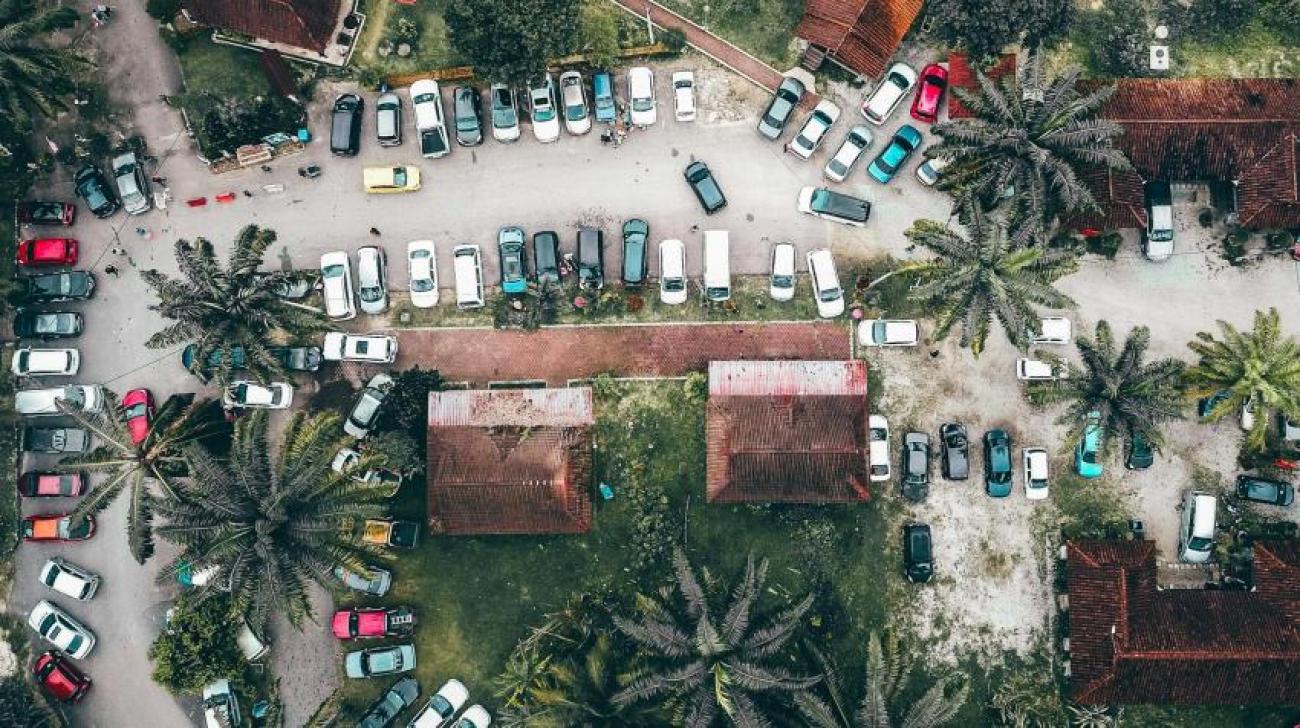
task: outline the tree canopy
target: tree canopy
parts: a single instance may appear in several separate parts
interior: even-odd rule
[[[1027,47],[1053,43],[1066,35],[1075,14],[1075,0],[929,0],[927,11],[933,20],[934,32],[945,41],[960,48],[976,59],[989,59],[1001,52],[1006,46],[1023,42]]]
[[[455,0],[447,6],[444,16],[452,43],[474,67],[476,77],[490,81],[522,85],[544,73],[549,62],[574,50],[579,19],[581,0]]]

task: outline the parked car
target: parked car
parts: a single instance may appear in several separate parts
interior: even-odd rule
[[[39,581],[53,591],[79,601],[87,601],[93,598],[101,583],[101,576],[57,556],[47,560],[39,574]]]
[[[469,694],[467,689],[459,680],[450,679],[445,682],[417,715],[412,719],[406,728],[442,728],[449,725],[451,720],[460,710],[468,700]]]
[[[378,143],[382,146],[399,146],[402,142],[403,130],[402,107],[401,98],[395,93],[388,91],[383,91],[376,100],[376,134]]]
[[[1013,485],[1012,444],[1010,436],[1003,429],[994,429],[986,432],[983,439],[984,451],[984,476],[986,493],[992,497],[1006,497],[1010,495]]]
[[[243,722],[237,695],[233,691],[227,678],[212,682],[204,687],[202,693],[202,703],[204,711],[205,728],[242,728]]]
[[[534,273],[539,284],[544,284],[548,282],[558,285],[561,281],[559,237],[554,231],[545,230],[534,233],[532,240],[533,247]]]
[[[861,111],[865,119],[875,125],[882,125],[892,114],[898,105],[906,96],[917,82],[917,73],[909,66],[902,62],[892,65],[880,83],[863,104]]]
[[[615,122],[617,114],[617,106],[615,98],[613,77],[608,71],[597,71],[592,78],[594,114],[597,122],[611,124]]]
[[[357,728],[388,728],[402,711],[414,704],[418,698],[420,691],[419,683],[412,677],[407,676],[398,680],[370,707],[357,724]]]
[[[1236,497],[1246,500],[1278,506],[1290,506],[1294,501],[1294,488],[1292,484],[1284,481],[1249,475],[1239,475],[1236,480]]]
[[[768,106],[760,117],[757,128],[760,134],[771,140],[778,139],[793,113],[804,96],[805,90],[804,84],[796,78],[787,77],[782,80]]]
[[[914,501],[921,501],[928,495],[929,483],[930,442],[928,434],[919,432],[907,432],[904,438],[901,471],[902,469],[902,490],[904,497]]]
[[[452,251],[455,302],[458,308],[465,310],[484,307],[485,303],[481,252],[478,245],[462,244],[454,247]]]
[[[927,186],[934,186],[951,163],[948,158],[940,157],[926,158],[917,168],[916,174],[921,183]]]
[[[222,401],[224,407],[231,408],[287,409],[292,405],[294,389],[289,382],[272,382],[265,385],[249,380],[234,380],[223,390]]]
[[[362,472],[351,472],[361,464],[361,454],[352,448],[344,447],[338,450],[331,464],[331,469],[340,474],[347,474],[354,480],[377,488],[382,487],[386,488],[386,497],[395,497],[400,489],[403,479],[402,474],[386,468],[368,468]]]
[[[44,692],[62,703],[73,704],[81,701],[92,685],[91,679],[82,672],[66,657],[58,651],[50,650],[41,654],[36,660],[32,669],[34,679]]]
[[[372,315],[381,314],[388,309],[389,301],[387,291],[387,267],[386,254],[383,248],[376,246],[365,246],[358,249],[357,284],[357,294],[362,312]]]
[[[1022,453],[1023,463],[1025,495],[1028,500],[1036,500],[1047,499],[1049,492],[1049,460],[1047,450],[1042,448],[1024,448]]]
[[[622,229],[623,237],[623,261],[622,278],[625,285],[633,287],[643,285],[648,274],[648,264],[649,224],[642,219],[632,219],[625,222]]]
[[[367,167],[363,169],[363,187],[367,194],[392,194],[418,191],[421,187],[422,181],[420,169],[412,165],[387,165],[389,166]]]
[[[25,541],[34,542],[59,542],[82,541],[92,538],[96,532],[96,521],[93,516],[86,516],[82,521],[75,521],[70,513],[52,513],[26,516],[23,520],[22,534]]]
[[[836,192],[824,187],[807,186],[801,189],[797,202],[797,211],[842,224],[859,227],[864,226],[870,214],[871,204],[863,199]]]
[[[1125,468],[1132,470],[1142,470],[1150,467],[1154,462],[1154,450],[1151,444],[1141,432],[1132,432],[1126,445]]]
[[[932,63],[923,68],[920,77],[920,85],[911,107],[911,116],[916,120],[928,123],[933,123],[937,120],[942,101],[948,82],[948,70],[938,63]]]
[[[345,673],[348,678],[368,678],[407,672],[416,669],[416,654],[414,645],[407,643],[359,650],[348,653],[345,658]]]
[[[592,122],[583,80],[580,72],[571,70],[561,74],[559,79],[561,102],[564,112],[565,127],[569,134],[582,135],[587,133],[591,130]]]
[[[455,126],[457,143],[462,146],[477,146],[483,143],[484,137],[482,120],[481,95],[478,89],[472,86],[457,86],[453,93],[453,114]]]
[[[685,271],[685,246],[682,241],[674,239],[661,241],[659,248],[659,268],[660,298],[662,302],[668,305],[679,305],[685,303],[688,295],[687,290],[688,286]]]
[[[1039,332],[1035,334],[1031,332],[1031,343],[1037,345],[1061,345],[1069,343],[1072,339],[1072,324],[1068,318],[1060,317],[1041,317]]]
[[[84,659],[91,653],[96,643],[95,635],[64,610],[48,601],[42,600],[36,604],[29,614],[28,623],[42,638],[74,659]]]
[[[671,78],[674,94],[674,105],[675,117],[677,121],[694,121],[696,116],[696,110],[694,90],[695,86],[693,73],[689,71],[674,71]]]
[[[785,147],[787,151],[803,159],[809,159],[825,138],[830,128],[839,117],[840,113],[838,106],[828,100],[823,99],[816,106],[792,141]]]
[[[361,541],[366,544],[378,546],[412,549],[418,547],[421,524],[413,521],[405,521],[390,519],[367,519],[363,525],[361,533]]]
[[[518,140],[520,133],[519,117],[514,90],[506,84],[494,83],[490,88],[492,131],[494,138],[500,142],[512,142]]]
[[[350,411],[343,427],[347,434],[359,439],[366,437],[377,420],[384,401],[393,386],[393,379],[386,374],[380,373],[372,377],[360,394]]]
[[[326,361],[351,361],[380,364],[394,363],[398,352],[398,341],[395,336],[387,335],[350,334],[341,332],[329,332],[325,334],[321,354]]]
[[[85,300],[92,297],[95,287],[95,278],[91,273],[84,271],[66,271],[22,277],[17,280],[18,298],[23,301],[33,303],[43,303],[73,300]]]
[[[21,225],[68,226],[74,224],[76,209],[74,204],[55,201],[26,201],[19,204],[17,210],[18,221]]]
[[[638,66],[628,70],[628,92],[631,124],[643,127],[655,124],[657,120],[657,104],[654,88],[654,76],[650,67]]]
[[[90,439],[90,433],[84,429],[72,427],[26,427],[23,432],[23,447],[25,451],[38,453],[57,454],[84,453],[89,449]]]
[[[603,288],[603,232],[598,229],[587,227],[579,228],[577,239],[578,255],[577,267],[578,271],[579,287],[583,289],[598,290]]]
[[[922,523],[908,523],[904,528],[903,538],[904,554],[904,574],[910,583],[926,583],[932,578],[934,571],[934,563],[932,537],[930,526]]]
[[[408,287],[411,304],[418,308],[426,308],[434,306],[438,303],[439,297],[435,249],[433,241],[429,240],[410,241],[407,247],[408,269]]]
[[[64,311],[20,311],[16,313],[13,323],[13,330],[16,338],[33,338],[48,339],[77,337],[83,332],[84,322],[81,313]]]
[[[509,226],[500,228],[498,235],[498,248],[500,264],[501,288],[504,294],[521,294],[527,292],[528,280],[525,245],[526,237],[524,232],[520,227]]]
[[[146,440],[149,434],[155,410],[154,400],[148,389],[138,388],[127,392],[121,400],[121,407],[128,435],[133,445],[138,446]]]
[[[135,215],[149,211],[152,207],[152,200],[150,183],[137,154],[133,151],[128,151],[118,155],[112,159],[111,166],[122,205],[128,214]]]
[[[1078,474],[1085,478],[1096,478],[1102,476],[1103,470],[1099,457],[1099,453],[1102,431],[1099,412],[1095,411],[1088,413],[1083,431],[1076,445],[1075,452],[1075,467]]]
[[[292,347],[269,347],[267,351],[278,359],[287,371],[312,372],[319,370],[322,359],[322,352],[319,347],[311,346],[296,346]]]
[[[344,584],[347,588],[374,596],[381,597],[387,593],[391,585],[392,579],[391,572],[385,569],[369,565],[365,573],[357,573],[343,566],[336,566],[333,570],[334,577]]]
[[[880,482],[887,481],[891,475],[889,441],[890,437],[888,421],[884,416],[873,414],[868,417],[869,441],[869,463],[870,473],[869,477],[871,482]]]
[[[275,285],[272,291],[273,295],[284,300],[293,301],[301,301],[309,297],[315,290],[320,281],[319,271],[312,270],[293,271],[284,279]]]
[[[429,79],[420,79],[411,84],[409,92],[415,117],[415,127],[420,136],[421,155],[426,158],[437,158],[450,154],[450,148],[439,87],[436,81]]]
[[[1142,235],[1142,250],[1148,259],[1157,262],[1169,259],[1174,251],[1174,224],[1171,186],[1167,180],[1151,180],[1144,185],[1144,195],[1148,221]]]
[[[334,251],[322,255],[320,263],[323,297],[326,316],[335,320],[353,319],[356,315],[353,292],[350,259],[345,251]]]
[[[916,129],[909,124],[904,124],[897,131],[889,144],[872,162],[868,168],[868,173],[877,181],[883,184],[889,183],[897,172],[922,142],[922,136]]]
[[[1179,560],[1188,563],[1207,563],[1213,554],[1217,523],[1217,500],[1215,496],[1201,491],[1186,491],[1183,496],[1181,507],[1181,518],[1179,534]]]
[[[58,402],[63,401],[67,407],[87,413],[97,413],[103,411],[104,393],[103,388],[99,385],[70,384],[58,387],[19,390],[13,394],[13,406],[17,414],[27,417],[62,415]]]
[[[336,98],[332,109],[331,120],[330,150],[332,154],[340,156],[355,156],[359,151],[364,101],[358,94],[346,93]]]
[[[806,259],[819,316],[823,318],[833,318],[843,314],[845,307],[844,297],[832,255],[829,249],[810,250],[806,255]]]
[[[24,268],[47,266],[72,266],[77,263],[79,245],[77,239],[67,238],[43,238],[23,240],[16,245],[16,261],[19,267]]]
[[[331,621],[333,635],[341,640],[407,636],[413,632],[416,621],[414,611],[409,606],[381,607],[354,607],[336,610]]]
[[[84,494],[85,484],[82,474],[73,472],[65,473],[38,471],[28,471],[20,477],[18,485],[18,493],[25,497],[74,497]]]
[[[970,461],[969,454],[969,442],[966,428],[962,424],[954,422],[941,425],[939,432],[939,437],[941,445],[941,469],[945,479],[957,481],[966,480],[969,476]]]
[[[554,83],[549,73],[544,75],[538,83],[529,87],[529,97],[533,129],[535,136],[539,142],[547,143],[556,141],[559,137],[560,131],[560,124],[556,108]]]
[[[769,278],[769,296],[774,300],[780,302],[786,302],[793,299],[796,286],[796,253],[794,245],[788,242],[782,242],[773,246],[771,260],[771,270]]]
[[[842,142],[839,148],[825,166],[823,173],[826,178],[836,182],[841,182],[848,177],[852,169],[873,141],[873,136],[868,127],[859,124],[852,127]]]
[[[1068,378],[1068,367],[1062,362],[1021,357],[1016,360],[1016,378],[1022,381],[1049,381]]]
[[[713,214],[727,205],[727,201],[725,196],[708,166],[703,161],[694,161],[684,169],[684,177],[699,201],[706,214]]]
[[[88,208],[96,217],[103,218],[110,217],[119,209],[120,205],[115,193],[108,183],[101,171],[93,165],[86,165],[75,174],[73,181],[76,195],[84,201]]]
[[[920,340],[918,323],[914,320],[892,320],[878,319],[869,321],[863,321],[858,326],[858,343],[863,346],[909,347],[918,345]]]
[[[1243,403],[1239,412],[1239,424],[1241,429],[1246,432],[1253,430],[1254,426],[1257,407],[1253,392]]]
[[[491,725],[492,721],[490,714],[479,703],[471,706],[461,715],[452,728],[487,728]]]
[[[78,350],[69,348],[57,349],[36,349],[26,347],[15,350],[11,362],[11,372],[18,377],[63,376],[73,376],[79,371],[80,355]]]

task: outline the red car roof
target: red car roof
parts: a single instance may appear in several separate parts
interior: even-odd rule
[[[58,700],[66,702],[78,700],[91,683],[88,678],[65,660],[52,652],[46,652],[40,656],[33,667],[33,671],[42,687]]]
[[[938,64],[931,64],[923,69],[920,78],[919,88],[916,96],[913,101],[911,113],[914,118],[924,121],[932,121],[936,120],[944,91],[947,85],[948,72],[944,67]]]
[[[127,428],[133,444],[137,445],[144,441],[148,434],[152,415],[154,408],[152,398],[148,390],[142,388],[129,391],[122,400],[122,407],[125,411],[143,404],[145,409],[144,413],[133,416],[128,411]]]
[[[77,495],[80,491],[79,475],[74,474],[63,474],[45,473],[37,476],[34,490],[36,495],[44,496]],[[65,481],[69,487],[64,487]]]
[[[380,637],[386,634],[388,625],[387,612],[384,608],[354,608],[336,611],[332,620],[332,630],[335,637],[342,639],[350,639],[354,637]],[[353,630],[353,622],[355,618],[355,634]]]
[[[64,238],[42,238],[44,239],[25,240],[17,247],[17,259],[20,264],[28,265],[41,264],[64,264],[71,265],[76,263],[78,245],[76,239]]]

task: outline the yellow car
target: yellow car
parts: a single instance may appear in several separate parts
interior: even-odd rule
[[[409,165],[387,167],[368,167],[363,170],[363,181],[367,193],[377,194],[407,192],[419,190],[421,186],[421,177],[419,168]]]

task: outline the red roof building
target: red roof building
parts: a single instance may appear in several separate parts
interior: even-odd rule
[[[428,432],[428,522],[431,533],[456,535],[489,534],[583,533],[590,529],[592,519],[591,488],[593,404],[590,388],[559,389],[433,391],[429,395]]]
[[[244,34],[262,40],[308,50],[323,54],[332,42],[341,21],[342,0],[181,0],[187,18],[198,24]]]
[[[1155,545],[1152,541],[1076,541],[1067,543],[1067,581],[1069,597],[1070,698],[1079,704],[1300,704],[1300,541],[1257,541],[1254,548],[1254,591],[1161,590],[1157,587]]]
[[[858,502],[869,500],[867,381],[865,361],[713,361],[709,367],[709,401],[707,409],[707,499],[711,502],[780,502],[805,503]]]
[[[874,77],[882,76],[888,62],[905,36],[923,7],[925,0],[807,0],[804,17],[796,30],[795,35],[822,49],[838,63],[856,72]]]

